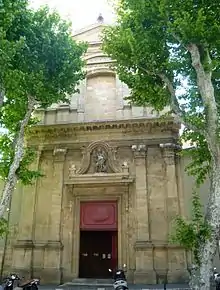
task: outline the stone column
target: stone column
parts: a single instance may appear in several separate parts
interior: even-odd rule
[[[51,184],[51,205],[52,205],[50,217],[51,222],[50,235],[50,239],[56,241],[60,240],[60,232],[61,210],[62,203],[63,187],[63,179],[64,171],[63,173],[66,153],[67,150],[62,148],[55,148],[53,152],[53,184]]]
[[[14,192],[12,200],[11,209],[12,216],[10,222],[15,225],[14,237],[13,238],[14,249],[7,246],[4,268],[12,270],[15,272],[17,272],[19,268],[19,273],[24,276],[29,277],[31,273],[32,269],[32,261],[33,239],[33,230],[34,218],[35,204],[37,192],[37,188],[39,183],[39,179],[36,179],[33,184],[28,186],[24,186],[20,184],[17,184],[17,190]],[[39,170],[39,167],[43,146],[39,146],[36,150],[37,150],[37,156],[34,162],[30,166],[30,170]],[[10,243],[7,244],[10,245]]]
[[[78,122],[83,122],[85,118],[85,101],[87,89],[87,82],[85,78],[80,84],[80,93],[78,99],[77,109],[78,115]]]
[[[134,145],[133,144],[132,149],[134,156],[135,163],[136,179],[135,185],[136,197],[135,207],[136,209],[136,224],[137,226],[136,231],[137,235],[137,240],[148,241],[149,239],[149,234],[148,211],[147,194],[146,173],[146,145],[142,144],[140,145]]]
[[[165,144],[160,144],[161,149],[162,148],[165,165],[166,175],[167,207],[167,215],[168,229],[168,233],[171,233],[173,229],[172,226],[172,222],[175,217],[180,214],[180,200],[177,183],[178,181],[177,177],[176,158],[176,151],[181,148],[179,145],[171,143],[167,143]],[[170,283],[179,281],[180,276],[183,280],[187,275],[186,265],[185,252],[181,247],[177,246],[168,247],[168,280]]]
[[[152,277],[153,273],[152,268],[153,260],[151,243],[149,241],[149,220],[148,197],[146,177],[147,173],[146,162],[146,154],[147,150],[146,145],[142,144],[140,145],[133,145],[132,149],[134,156],[136,176],[135,187],[135,202],[134,209],[135,207],[133,218],[135,219],[136,233],[135,253],[136,269],[134,275],[134,283],[147,283],[152,282]]]
[[[51,204],[49,216],[48,233],[48,243],[45,249],[44,256],[44,269],[41,274],[42,279],[46,282],[51,283],[52,281],[56,283],[60,283],[60,279],[61,275],[60,271],[62,266],[60,265],[61,259],[61,251],[62,247],[61,234],[62,229],[61,220],[61,213],[63,193],[63,184],[64,168],[64,164],[66,153],[66,149],[62,148],[55,148],[53,152],[53,168],[51,168],[52,172],[53,170],[51,182]]]
[[[178,145],[171,143],[167,143],[163,144],[160,144],[161,149],[162,147],[163,152],[163,156],[165,164],[166,176],[166,181],[167,201],[167,210],[168,231],[169,233],[172,229],[171,227],[170,229],[172,219],[180,212],[179,207],[179,200],[177,188],[177,181],[175,156],[175,152],[179,147]]]
[[[117,75],[116,76],[116,104],[117,104],[116,111],[116,118],[118,119],[122,119],[123,117],[123,89],[122,84]]]

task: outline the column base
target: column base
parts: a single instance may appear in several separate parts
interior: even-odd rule
[[[167,275],[167,276],[169,283],[188,283],[189,281],[189,274],[187,270],[180,269],[180,270],[169,271]]]
[[[156,276],[155,271],[151,270],[153,271],[135,271],[134,274],[134,284],[155,284],[156,282]]]
[[[61,276],[60,269],[54,268],[42,268],[34,267],[33,270],[33,276],[37,278],[39,277],[42,284],[56,284],[56,285],[60,284]]]

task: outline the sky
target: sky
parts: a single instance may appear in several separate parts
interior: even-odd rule
[[[43,5],[48,5],[51,9],[55,9],[58,11],[62,18],[66,19],[71,20],[73,27],[73,31],[76,31],[84,27],[95,23],[100,12],[104,18],[104,22],[107,24],[110,24],[114,22],[114,15],[111,3],[111,0],[30,0],[30,5],[34,8],[38,8]]]

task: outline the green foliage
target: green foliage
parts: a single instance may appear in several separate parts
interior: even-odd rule
[[[193,252],[194,263],[199,266],[201,261],[200,252],[201,247],[204,245],[206,240],[210,238],[211,231],[209,226],[205,220],[204,221],[204,216],[202,211],[202,207],[200,202],[200,198],[197,192],[194,190],[192,198],[192,220],[190,221],[185,220],[183,217],[179,216],[175,217],[175,224],[174,231],[171,235],[170,240],[172,243],[181,245],[186,249]]]
[[[84,43],[76,43],[72,36],[70,23],[63,21],[56,12],[50,12],[47,6],[36,10],[28,9],[28,1],[24,0],[0,0],[0,64],[1,68],[0,73],[0,125],[4,132],[0,136],[0,177],[6,182],[9,170],[15,155],[15,147],[20,128],[20,125],[26,114],[28,109],[28,100],[30,97],[35,100],[36,107],[46,108],[54,103],[69,101],[68,96],[76,92],[77,85],[84,77],[84,62],[81,57],[87,51],[87,45]],[[41,172],[31,169],[31,163],[36,159],[36,152],[24,144],[25,151],[19,167],[16,172],[16,177],[24,184],[31,184],[34,179],[42,176]],[[35,117],[31,117],[26,130],[38,122]]]
[[[6,219],[2,217],[1,219],[0,217],[0,238],[2,238],[7,234],[9,230],[8,227],[8,223],[7,219]]]
[[[210,154],[206,150],[207,146],[204,134],[199,134],[200,131],[207,131],[207,114],[208,108],[202,99],[197,82],[197,76],[192,64],[191,57],[186,45],[194,44],[198,47],[203,67],[207,71],[212,71],[212,80],[215,90],[215,101],[219,105],[220,96],[219,76],[220,58],[220,38],[216,37],[220,32],[220,7],[218,1],[190,0],[183,1],[177,0],[161,0],[157,1],[145,0],[119,0],[116,7],[117,19],[117,24],[106,28],[103,37],[103,50],[116,60],[115,67],[120,79],[128,85],[131,90],[131,95],[127,97],[132,103],[152,107],[157,110],[162,110],[166,105],[171,105],[171,111],[178,107],[181,117],[181,122],[188,125],[184,133],[184,140],[192,139],[195,146],[202,147],[190,151],[193,163],[188,172],[195,174],[200,162],[201,167],[197,181],[201,182],[208,170],[210,161]],[[176,101],[172,98],[170,88],[161,76],[165,76],[171,85],[176,96]],[[212,63],[208,62],[208,54]],[[191,127],[196,128],[192,133]],[[184,81],[185,85],[183,90]]]
[[[185,169],[188,174],[194,176],[195,176],[196,187],[198,187],[202,184],[203,184],[206,179],[211,168],[211,156],[208,148],[207,143],[202,135],[198,133],[191,131],[186,128],[185,128],[181,137],[183,141],[187,142],[191,142],[190,143],[192,147],[182,151],[182,155],[185,156],[189,157],[190,162],[187,165]]]
[[[188,249],[193,251],[195,261],[199,266],[200,262],[199,251],[210,236],[210,229],[204,218],[197,191],[199,186],[203,183],[211,169],[214,155],[210,148],[220,148],[216,136],[219,136],[219,126],[218,121],[214,121],[213,132],[209,122],[213,117],[210,108],[215,115],[215,108],[217,104],[217,116],[213,118],[219,121],[220,89],[220,8],[219,1],[189,0],[182,1],[178,0],[119,0],[116,7],[117,21],[116,25],[106,28],[103,37],[103,49],[112,59],[116,60],[115,65],[116,72],[121,80],[126,83],[131,90],[131,95],[126,97],[134,104],[152,107],[157,110],[162,110],[167,104],[185,126],[182,141],[190,141],[193,146],[184,153],[190,156],[191,161],[186,169],[189,174],[196,177],[196,188],[192,200],[192,221],[187,221],[180,217],[176,218],[175,232],[172,236],[172,240]],[[211,93],[204,93],[201,88],[203,84],[201,80],[205,81],[210,78],[209,87],[210,91],[214,88],[214,100],[208,95]],[[195,64],[204,71],[203,77],[198,78]],[[191,47],[197,48],[199,57],[192,57]],[[207,138],[207,136],[212,136],[212,140]]]

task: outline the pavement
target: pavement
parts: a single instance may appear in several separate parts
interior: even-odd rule
[[[83,285],[73,285],[75,286],[67,285],[62,285],[58,286],[54,285],[40,285],[39,288],[39,290],[109,290],[114,288],[111,286],[107,286]],[[190,288],[185,284],[186,285],[180,284],[167,284],[165,289],[163,284],[162,286],[161,284],[159,285],[129,285],[129,290],[158,290],[163,289],[182,290],[189,290]]]

